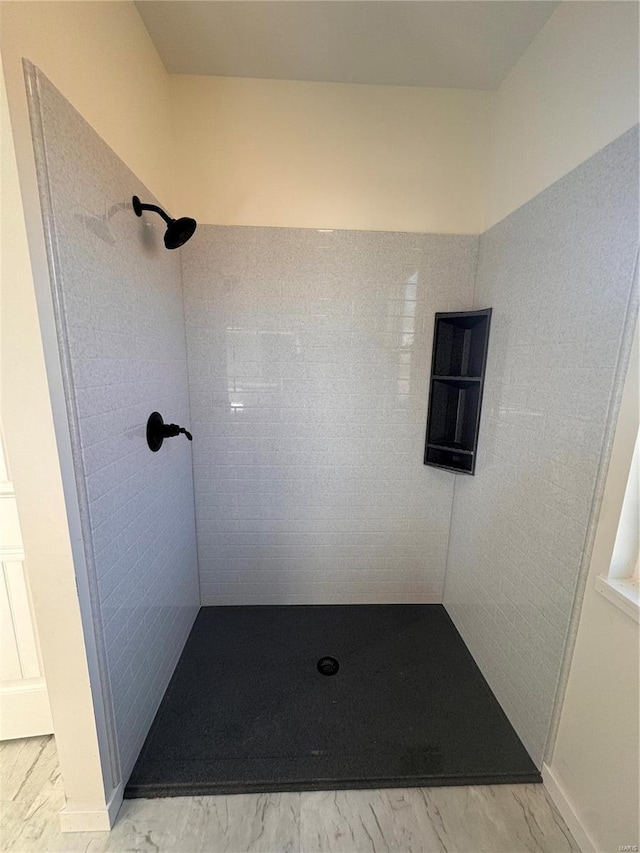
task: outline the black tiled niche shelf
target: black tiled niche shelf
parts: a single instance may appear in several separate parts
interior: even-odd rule
[[[491,308],[479,311],[436,313],[424,464],[461,473],[474,474],[491,313]]]

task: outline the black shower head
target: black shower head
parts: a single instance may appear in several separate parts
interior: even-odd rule
[[[158,213],[168,225],[164,237],[164,241],[166,249],[174,249],[178,248],[188,241],[195,231],[197,226],[196,220],[189,217],[184,217],[177,219],[170,218],[161,208],[156,205],[142,203],[137,196],[133,196],[132,201],[134,211],[139,218],[144,210],[149,210]]]
[[[167,227],[164,237],[164,242],[167,249],[175,249],[181,246],[188,241],[195,231],[197,226],[196,220],[189,217],[183,217],[176,220],[171,220]]]

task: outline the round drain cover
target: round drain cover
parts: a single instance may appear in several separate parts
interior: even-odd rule
[[[321,657],[317,664],[317,669],[322,675],[329,676],[335,675],[339,669],[339,663],[337,659],[329,656]]]

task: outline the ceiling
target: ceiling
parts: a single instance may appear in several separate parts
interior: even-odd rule
[[[549,1],[451,0],[444,2],[437,0],[303,0],[222,0],[140,0],[136,6],[169,73],[348,83],[482,89],[496,89],[559,3]]]

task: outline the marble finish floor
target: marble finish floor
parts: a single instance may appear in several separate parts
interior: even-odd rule
[[[84,833],[61,835],[57,818],[64,799],[53,737],[46,737],[0,743],[0,793],[1,804],[0,849],[5,853],[30,853],[35,850],[50,853],[130,853],[240,853],[247,850],[259,853],[348,853],[395,851],[406,853],[579,853],[578,847],[540,784],[427,788],[192,797],[125,801],[112,833]]]

